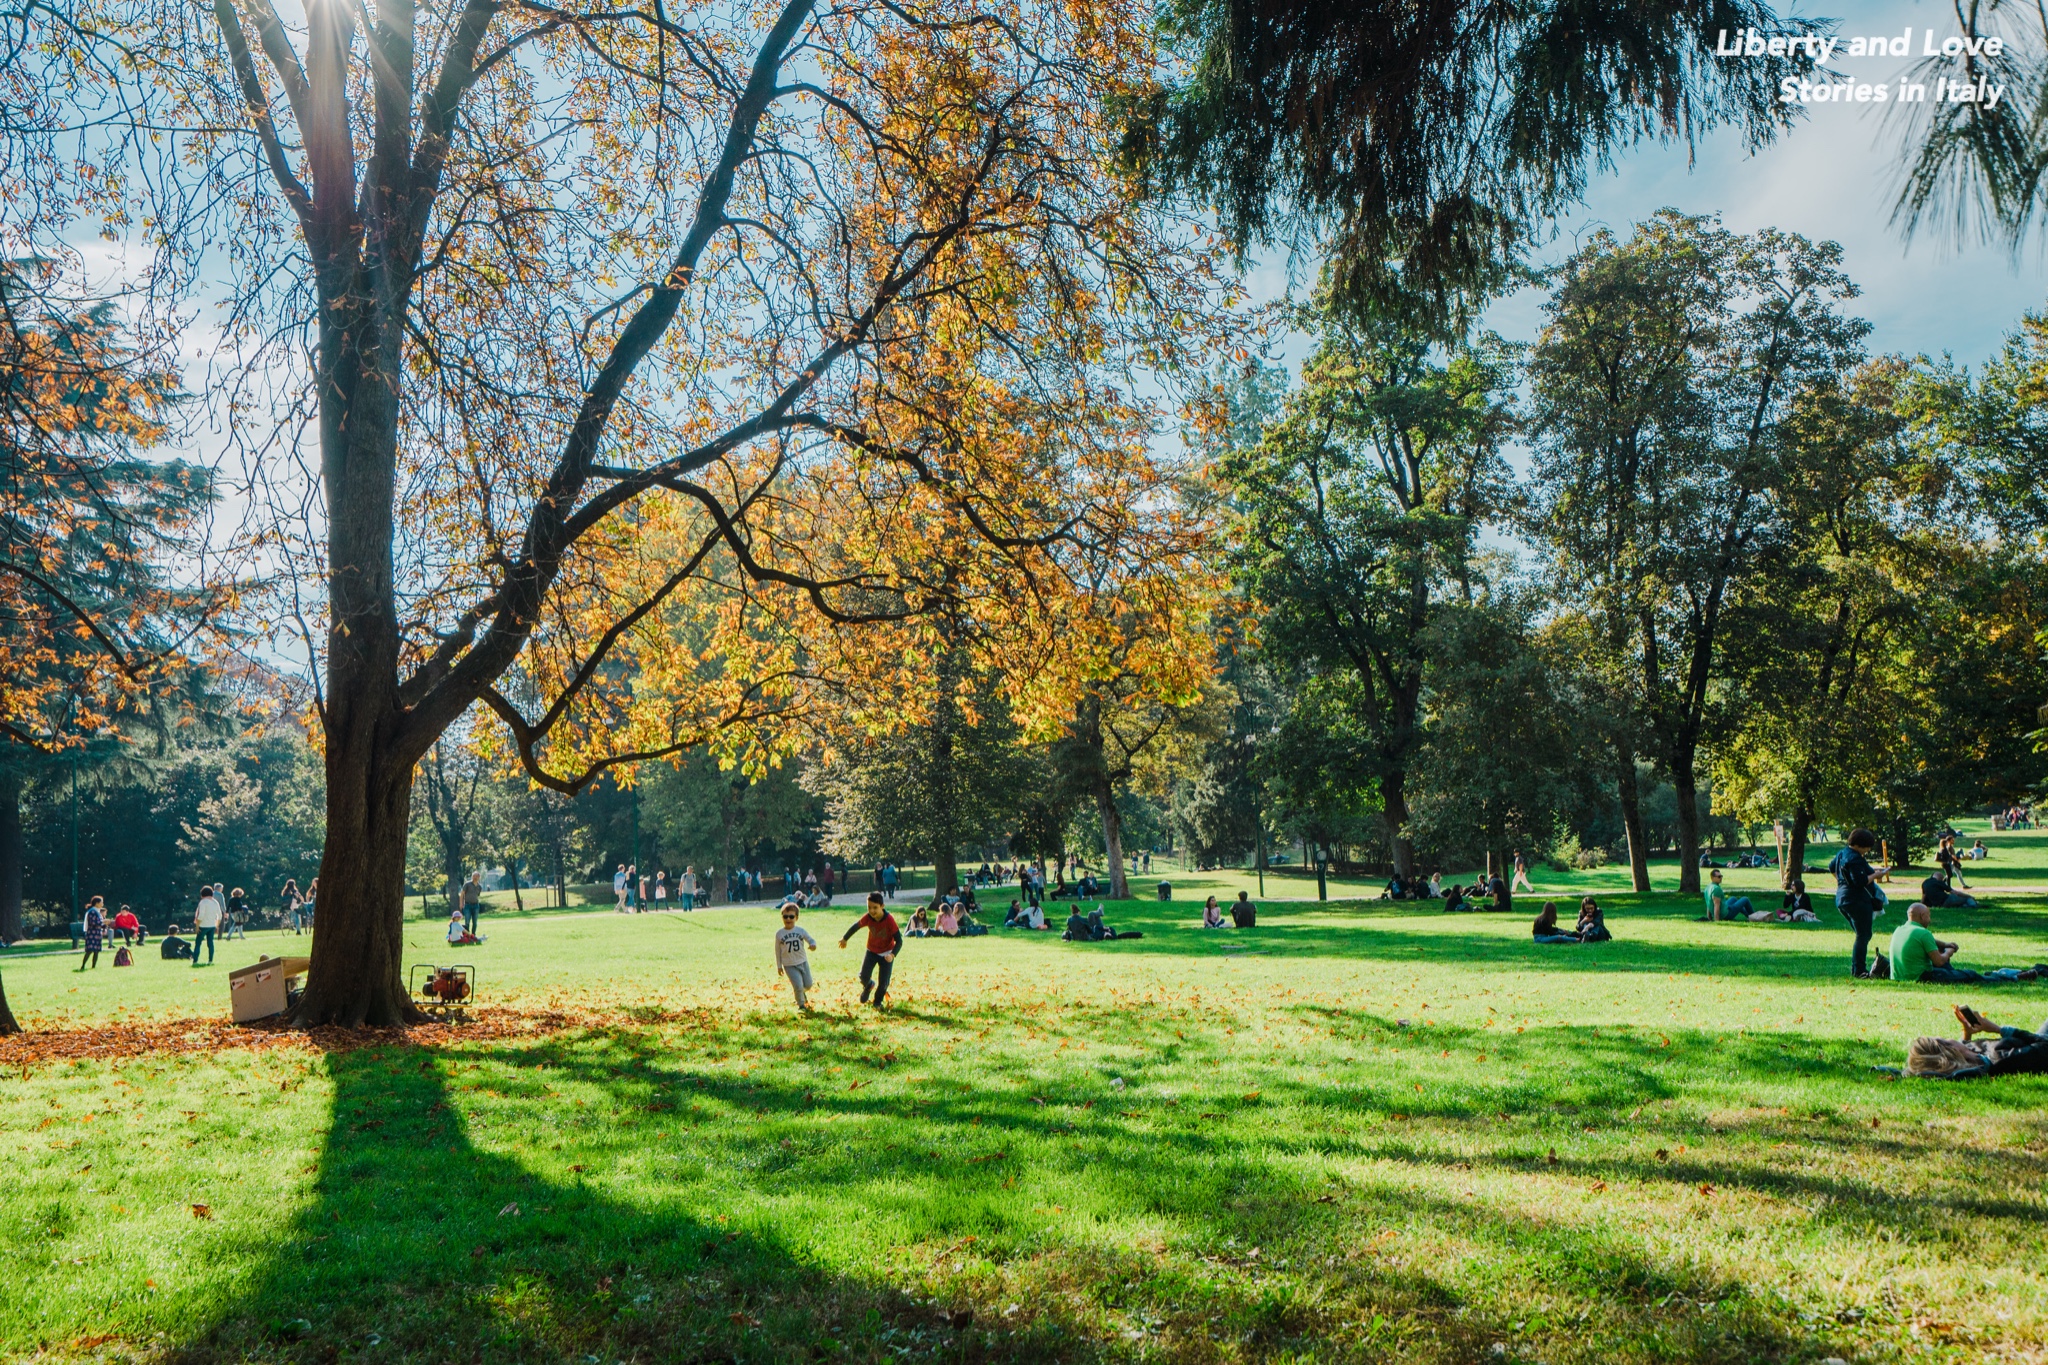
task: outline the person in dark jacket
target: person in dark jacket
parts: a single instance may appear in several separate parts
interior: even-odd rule
[[[1869,976],[1868,952],[1875,918],[1881,907],[1876,881],[1877,873],[1866,855],[1877,848],[1876,836],[1866,829],[1856,827],[1847,834],[1844,847],[1827,864],[1836,881],[1836,907],[1854,931],[1852,974],[1856,979]]]

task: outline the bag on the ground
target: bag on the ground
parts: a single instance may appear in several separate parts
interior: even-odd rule
[[[133,958],[130,949],[126,946],[122,946],[117,951],[113,963],[114,967],[124,967],[133,965]]]

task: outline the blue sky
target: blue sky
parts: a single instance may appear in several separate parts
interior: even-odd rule
[[[2048,307],[2048,260],[2037,242],[2016,258],[2001,245],[1958,244],[1930,233],[1908,242],[1889,220],[1898,185],[1902,130],[1882,117],[1890,105],[1819,104],[1781,140],[1752,157],[1734,135],[1717,135],[1703,141],[1691,166],[1684,146],[1642,147],[1620,159],[1615,173],[1592,182],[1584,208],[1558,222],[1559,237],[1535,253],[1541,262],[1559,261],[1573,249],[1573,236],[1598,223],[1625,234],[1630,224],[1667,205],[1688,212],[1719,212],[1728,227],[1746,231],[1771,226],[1843,244],[1847,272],[1864,290],[1855,306],[1874,326],[1871,351],[1939,356],[1945,351],[1972,367],[1994,352],[2025,311]],[[1916,54],[1929,27],[1939,41],[1958,31],[1952,11],[1942,4],[1906,2],[1859,4],[1835,32],[1896,35],[1912,25]],[[1499,302],[1488,314],[1487,325],[1513,339],[1530,339],[1540,325],[1541,293],[1531,290]],[[1860,80],[1895,82],[1905,58],[1850,58],[1837,54],[1832,69]],[[1283,285],[1278,263],[1257,271],[1254,293],[1269,296]],[[1301,347],[1287,347],[1286,358],[1298,362]],[[1804,20],[1786,19],[1784,28],[1805,28]]]

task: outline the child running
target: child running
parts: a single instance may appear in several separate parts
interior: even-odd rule
[[[798,926],[799,910],[795,905],[785,905],[781,911],[782,928],[775,934],[775,959],[779,971],[788,977],[793,990],[796,1005],[803,1010],[810,1011],[806,993],[813,988],[814,983],[807,950],[818,948],[817,943],[808,932]]]
[[[862,985],[861,1004],[872,1003],[878,1010],[884,1008],[895,957],[903,944],[903,936],[897,923],[885,908],[880,892],[870,892],[864,914],[846,932],[838,943],[843,950],[854,933],[865,926],[867,933],[866,951],[860,973]]]

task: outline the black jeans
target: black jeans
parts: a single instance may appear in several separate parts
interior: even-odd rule
[[[863,986],[862,1003],[868,1002],[872,989],[873,1003],[879,1006],[888,993],[894,962],[878,953],[867,950],[859,976]],[[879,968],[879,980],[875,980]]]
[[[1852,965],[1855,977],[1868,975],[1868,952],[1873,930],[1874,907],[1866,905],[1860,906],[1844,906],[1838,905],[1838,909],[1855,931]]]

